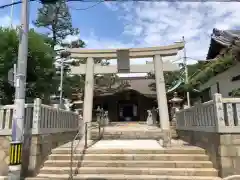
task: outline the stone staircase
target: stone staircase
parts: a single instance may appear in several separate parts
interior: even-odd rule
[[[101,140],[84,151],[81,145],[78,149],[78,154],[74,156],[74,170],[78,169],[74,178],[76,180],[220,180],[217,170],[215,170],[204,150],[200,148],[174,142],[172,148],[163,148],[157,141],[151,140],[130,140],[125,142],[112,140],[107,141]],[[38,176],[33,178],[26,178],[29,180],[41,180],[45,179],[54,180],[66,180],[69,178],[70,156],[70,146],[65,146],[54,149],[48,159],[45,163]]]
[[[163,135],[163,133],[159,127],[153,126],[149,126],[144,123],[135,123],[123,122],[113,123],[112,121],[112,123],[105,127],[104,126],[104,130],[101,130],[102,134],[102,139],[109,140],[109,139],[113,140],[117,140],[122,139],[122,140],[131,139],[135,140],[136,139],[152,139],[157,140],[162,139]],[[99,132],[98,128],[93,128],[91,131],[91,139],[94,140],[98,140],[99,138]],[[172,133],[172,138],[176,138],[177,136],[176,131],[174,127],[171,127]],[[94,126],[97,127],[97,125]]]

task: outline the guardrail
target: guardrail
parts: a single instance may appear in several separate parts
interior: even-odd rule
[[[74,175],[73,168],[73,162],[74,156],[76,153],[78,149],[80,143],[82,139],[81,139],[83,136],[84,140],[84,148],[81,152],[83,156],[85,152],[89,145],[88,142],[89,137],[88,136],[90,130],[90,134],[92,129],[98,128],[99,131],[98,132],[99,139],[97,141],[101,139],[104,131],[104,124],[103,124],[99,121],[97,121],[97,127],[95,123],[91,122],[85,122],[84,125],[84,133],[83,135],[81,131],[79,131],[71,143],[71,152],[70,165],[69,180],[73,180],[74,179],[73,176]],[[79,169],[79,160],[77,163],[76,169]],[[78,143],[77,141],[75,148],[74,146],[75,142],[78,138]],[[80,161],[82,160],[81,158]]]
[[[178,111],[176,114],[177,123],[176,128],[179,130],[186,130],[201,131],[210,132],[229,133],[240,132],[240,98],[222,98],[222,94],[215,94],[213,100],[200,104],[198,104],[192,107]]]

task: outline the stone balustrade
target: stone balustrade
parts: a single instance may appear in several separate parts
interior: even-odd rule
[[[68,142],[72,141],[78,130],[82,130],[83,124],[83,120],[77,113],[65,110],[42,104],[40,99],[35,99],[34,104],[25,104],[24,137],[23,154],[22,152],[23,159],[22,163],[23,175],[28,176],[33,176],[37,174],[43,163],[48,157],[52,150],[57,147]],[[0,107],[0,176],[4,176],[8,174],[9,152],[9,145],[11,141],[12,124],[14,105],[8,105]]]
[[[62,132],[73,131],[78,130],[79,126],[79,119],[80,119],[78,114],[74,112],[65,110],[42,104],[40,99],[36,99],[34,104],[33,119],[32,133],[35,134],[41,134],[58,132]]]
[[[215,113],[214,103],[213,100],[200,104],[198,104],[189,108],[183,109],[177,112],[176,113],[176,120],[177,120],[176,124],[176,128],[179,130],[187,130],[206,131],[214,131],[216,130]]]
[[[42,104],[40,99],[35,99],[34,104],[26,104],[25,107],[25,122],[24,120],[25,133],[27,133],[31,132],[31,134],[42,134],[62,132],[77,130],[78,129],[79,121],[79,117],[77,113],[57,108],[55,108],[51,106]],[[0,107],[0,135],[11,135],[12,124],[14,105],[8,105]]]
[[[177,127],[178,130],[186,130],[203,131],[207,132],[230,133],[240,133],[240,98],[222,98],[221,94],[215,94],[213,100],[200,104],[196,104],[195,106],[181,110],[177,112],[176,111]]]
[[[240,98],[222,98],[222,94],[215,94],[212,100],[205,103],[200,104],[196,104],[195,106],[181,110],[176,113],[177,125],[177,133],[179,138],[191,144],[204,148],[212,161],[215,168],[219,170],[219,176],[223,178],[231,175],[240,174],[240,107]]]
[[[12,124],[13,113],[14,109],[14,105],[6,105],[4,106],[0,106],[0,135],[9,135],[11,134]],[[30,129],[32,126],[31,120],[32,121],[34,105],[32,104],[26,104],[25,107],[25,117],[24,124],[25,130]]]

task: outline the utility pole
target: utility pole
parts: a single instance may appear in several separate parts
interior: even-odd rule
[[[21,19],[21,26],[19,30],[19,45],[18,56],[17,69],[15,89],[15,97],[13,118],[12,133],[12,141],[10,145],[10,158],[8,180],[21,180],[21,172],[22,156],[22,152],[24,137],[24,129],[25,107],[25,88],[27,63],[28,51],[28,42],[29,20],[29,0],[22,0]]]
[[[183,61],[184,59],[185,73],[185,84],[188,85],[188,69],[187,64],[186,49],[186,44],[184,36],[182,38],[184,45],[184,57]],[[186,94],[187,94],[187,104],[189,108],[191,106],[190,101],[190,94],[188,90]]]
[[[11,6],[10,15],[10,27],[13,28],[13,15],[14,5]],[[12,0],[12,5],[14,2],[14,0]]]
[[[60,89],[60,96],[59,94],[60,102],[59,100],[60,107],[62,107],[63,99],[63,83],[64,69],[66,62],[67,58],[70,56],[70,52],[69,52],[64,49],[64,51],[60,52],[61,63],[60,76],[60,86],[59,91]]]
[[[61,58],[61,72],[59,73],[61,73],[60,77],[61,75],[60,80],[60,98],[59,96],[60,100],[59,103],[61,108],[62,106],[62,102],[63,98],[62,100],[63,96],[63,80],[64,66],[64,60],[65,59]]]

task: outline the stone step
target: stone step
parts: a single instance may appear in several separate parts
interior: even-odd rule
[[[137,175],[135,174],[142,175],[162,175],[169,176],[167,175],[174,176],[217,176],[218,174],[217,170],[216,170],[212,168],[138,168],[127,168],[119,167],[121,168],[115,167],[80,167],[79,171],[78,169],[78,174],[116,174],[133,175]],[[68,174],[69,172],[69,167],[44,167],[40,170],[40,174]]]
[[[105,139],[103,140],[110,139],[145,139],[154,139],[158,140],[162,138],[165,135],[160,131],[144,131],[146,132],[140,131],[112,131],[114,132],[109,131],[105,131],[102,135],[101,139]],[[92,131],[91,134],[91,139],[95,140],[99,138],[99,133],[96,131]],[[172,138],[176,138],[177,136],[176,132],[173,131],[172,134]]]
[[[150,149],[105,149],[90,149],[92,148],[85,150],[85,153],[90,154],[205,154],[205,150],[197,147],[179,147],[177,148],[168,148]],[[52,150],[52,153],[57,154],[69,154],[71,153],[71,149],[69,148],[59,148]],[[80,148],[76,151],[76,153],[80,153],[84,150],[81,148]]]
[[[161,176],[151,175],[131,175],[113,174],[80,174],[82,175],[78,175],[74,176],[74,180],[222,180],[221,178],[217,177],[207,176],[203,177],[195,176],[165,176],[159,175]],[[39,177],[27,178],[25,179],[28,180],[69,180],[69,177],[70,176],[61,174],[62,175],[56,174],[41,174],[37,176]]]
[[[162,175],[158,176],[154,175],[131,175],[113,174],[80,174],[82,175],[78,175],[74,176],[74,180],[221,180],[221,178],[217,177],[207,176],[203,177],[195,176],[166,176]],[[69,177],[70,176],[61,174],[62,175],[56,174],[41,174],[37,177],[30,178],[26,178],[26,180],[69,180]]]
[[[85,159],[83,160],[129,160],[138,161],[145,160],[154,161],[152,160],[161,161],[208,161],[209,159],[208,155],[202,154],[156,154],[84,154],[82,155],[78,154],[80,155],[75,155],[74,158],[76,160],[83,158]],[[71,155],[69,154],[51,154],[48,159],[51,160],[70,160]]]
[[[161,168],[213,168],[213,164],[209,161],[160,161],[90,161],[82,160],[84,161],[80,161],[81,168],[82,167],[136,167]],[[70,163],[71,164],[69,160],[47,160],[44,164],[45,167],[70,167]],[[79,161],[74,161],[73,163],[73,167],[76,167]]]

